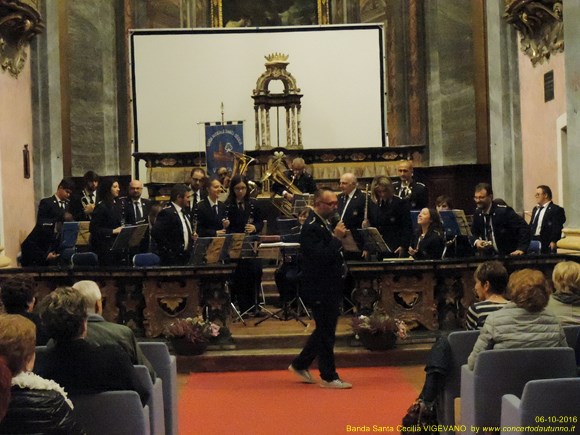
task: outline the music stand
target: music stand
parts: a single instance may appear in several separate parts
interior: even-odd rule
[[[226,239],[225,237],[209,237],[205,238],[199,238],[195,241],[192,253],[188,262],[188,265],[193,266],[197,266],[207,264],[215,264],[220,261],[222,249]]]
[[[139,246],[147,230],[148,226],[147,224],[143,224],[139,225],[132,225],[123,227],[120,232],[115,239],[111,248],[110,249],[111,252],[120,252],[124,253],[128,255],[130,250]],[[129,264],[129,258],[128,261]]]
[[[80,221],[78,222],[79,226],[78,237],[76,241],[76,245],[79,246],[89,246],[90,232],[89,225],[90,227],[90,221]]]
[[[467,221],[464,211],[459,209],[455,209],[453,210],[444,210],[440,211],[440,214],[445,235],[446,245],[442,257],[444,259],[447,252],[448,243],[454,245],[456,256],[458,252],[458,240],[467,240],[471,235],[471,230]]]
[[[286,321],[292,318],[301,323],[305,328],[307,325],[300,317],[298,312],[292,309],[292,304],[297,303],[300,310],[301,306],[308,314],[308,312],[304,304],[297,291],[296,296],[289,301],[284,301],[282,308],[274,312],[270,312],[270,314],[256,322],[254,326],[257,326],[268,319],[275,318],[281,321]],[[287,256],[297,256],[300,251],[300,244],[293,242],[279,242],[275,243],[267,244],[270,247],[279,249],[283,258]],[[260,248],[264,245],[263,243]]]
[[[377,228],[369,227],[370,228],[359,229],[357,230],[362,237],[364,242],[364,250],[367,250],[370,254],[374,254],[378,253],[383,254],[388,254],[393,253],[389,246],[385,242]]]
[[[246,236],[244,233],[231,233],[224,236],[225,240],[220,257],[220,261],[226,263],[234,259],[240,259],[244,240]]]
[[[292,211],[292,214],[296,216],[300,216],[299,215],[305,207],[313,205],[313,195],[307,193],[305,194],[294,194],[294,199]]]
[[[344,252],[353,252],[357,253],[361,252],[352,234],[351,230],[347,230],[345,236],[341,240]]]

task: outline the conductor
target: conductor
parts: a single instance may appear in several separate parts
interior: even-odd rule
[[[322,380],[320,386],[326,388],[343,389],[352,388],[351,384],[340,379],[336,371],[334,353],[335,336],[340,304],[342,300],[343,274],[345,268],[341,250],[342,246],[340,239],[346,235],[346,227],[339,221],[333,232],[327,220],[337,213],[338,200],[336,194],[327,188],[322,188],[314,193],[314,207],[301,229],[300,240],[302,255],[302,271],[303,275],[302,294],[312,308],[316,327],[300,354],[294,359],[288,369],[300,378],[302,382],[312,384],[314,381],[308,369],[316,357]]]

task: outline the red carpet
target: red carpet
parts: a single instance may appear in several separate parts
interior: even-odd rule
[[[333,435],[354,432],[354,426],[367,426],[370,432],[394,433],[387,426],[397,427],[408,408],[417,395],[416,389],[404,379],[400,369],[395,367],[373,367],[369,368],[340,368],[339,372],[342,378],[354,384],[352,390],[332,390],[321,388],[316,384],[302,384],[290,373],[286,371],[207,373],[192,373],[181,391],[179,403],[179,419],[180,435],[246,434],[250,435],[305,434]],[[311,371],[317,380],[318,372]]]

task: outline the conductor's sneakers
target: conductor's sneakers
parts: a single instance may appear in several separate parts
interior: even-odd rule
[[[330,381],[324,381],[319,385],[323,388],[340,389],[348,389],[352,388],[352,384],[349,383],[341,380],[342,379],[335,379],[335,380],[328,382]]]
[[[293,367],[292,363],[288,368],[288,370],[296,375],[304,383],[313,384],[314,382],[311,375],[308,370],[299,370]]]

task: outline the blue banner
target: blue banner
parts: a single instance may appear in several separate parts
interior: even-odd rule
[[[205,123],[205,130],[206,156],[208,175],[213,175],[221,167],[225,167],[231,170],[233,169],[234,157],[228,151],[243,153],[244,148],[243,143],[243,123],[241,122],[226,122],[224,126],[220,123]]]

